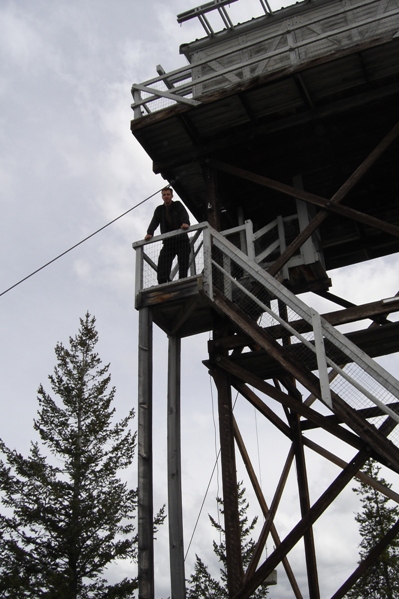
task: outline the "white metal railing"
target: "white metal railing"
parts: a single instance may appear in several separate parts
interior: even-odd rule
[[[223,235],[212,230],[210,235],[211,251],[211,259],[205,262],[205,276],[212,278],[212,286],[206,287],[214,293],[216,289],[233,302],[256,323],[269,331],[276,331],[276,340],[280,343],[289,339],[289,350],[304,364],[314,364],[310,370],[319,377],[323,402],[334,412],[331,389],[356,410],[378,406],[384,415],[375,419],[374,424],[389,415],[399,424],[399,416],[389,405],[397,402],[399,398],[399,381],[328,323],[312,308],[307,305],[231,243]],[[390,437],[399,446],[399,434],[395,429]],[[295,328],[295,322],[301,320],[303,324],[301,328],[307,332],[303,334]]]
[[[176,231],[152,237],[149,241],[141,240],[131,244],[136,251],[136,274],[135,279],[136,291],[136,297],[141,291],[157,285],[158,256],[164,241],[184,234],[188,235],[190,246],[189,276],[197,275],[203,271],[203,230],[207,227],[207,222],[202,224],[194,225],[185,231]],[[178,264],[176,258],[172,265],[170,277],[171,281],[177,280],[178,272]]]
[[[253,237],[255,252],[255,261],[266,269],[285,251],[291,240],[303,230],[298,214],[294,214],[286,217],[279,216],[275,219],[254,233]],[[289,269],[297,266],[319,262],[324,263],[322,252],[315,245],[312,237],[306,241],[282,268],[283,280],[290,280]],[[291,234],[286,233],[291,228]]]
[[[158,257],[164,241],[185,233],[188,235],[191,249],[190,253],[189,270],[188,276],[193,276],[202,273],[204,269],[204,237],[209,231],[209,224],[206,222],[191,226],[187,231],[176,231],[152,237],[149,241],[141,240],[133,243],[132,246],[136,251],[136,275],[135,279],[136,287],[136,295],[144,290],[157,285]],[[224,231],[221,233],[252,259],[255,259],[254,238],[252,222],[247,220],[245,224]],[[171,281],[177,280],[178,270],[177,257],[173,262],[170,277]]]
[[[307,305],[269,274],[256,261],[254,252],[252,228],[247,224],[219,233],[206,223],[195,225],[188,230],[192,249],[189,275],[199,274],[203,277],[204,291],[213,302],[217,291],[231,301],[255,323],[275,337],[276,343],[284,344],[302,365],[309,368],[319,378],[323,403],[334,412],[334,402],[331,395],[331,390],[357,411],[379,407],[383,416],[373,417],[372,423],[376,426],[388,415],[399,424],[399,414],[389,406],[399,401],[399,381],[328,323],[312,308]],[[136,290],[137,294],[156,284],[156,255],[163,240],[176,234],[169,233],[152,238],[149,242],[141,241],[132,244],[136,252]],[[395,428],[389,437],[399,447],[399,432]],[[176,277],[176,264],[172,270],[172,276]],[[302,326],[295,327],[299,320]]]
[[[296,66],[311,59],[359,44],[361,40],[369,41],[390,31],[396,32],[399,7],[389,5],[383,0],[364,0],[361,5],[338,1],[319,7],[316,2],[312,10],[305,13],[297,12],[302,18],[294,18],[277,21],[277,25],[265,16],[265,27],[260,36],[248,36],[249,41],[242,42],[234,48],[228,43],[222,43],[208,53],[202,49],[200,58],[198,53],[190,65],[166,72],[159,65],[158,70],[159,76],[148,80],[140,84],[134,83],[132,89],[134,118],[137,119],[176,103],[181,103],[196,106],[201,104],[200,95],[210,90],[224,88],[248,78],[285,67]],[[248,53],[249,58],[242,60],[243,52]]]
[[[221,232],[221,234],[265,270],[284,252],[291,240],[303,230],[304,226],[303,221],[301,227],[299,212],[286,217],[280,215],[275,219],[254,233],[252,220],[248,220],[242,225]],[[323,261],[322,253],[316,248],[312,238],[309,238],[282,268],[283,279],[290,280],[289,269],[293,267]],[[303,207],[303,202],[297,201],[298,209]],[[309,218],[306,219],[305,225],[309,223]],[[287,230],[291,230],[290,235]]]

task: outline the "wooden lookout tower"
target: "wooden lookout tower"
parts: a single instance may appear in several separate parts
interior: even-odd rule
[[[168,412],[168,510],[171,563],[171,598],[185,598],[179,441],[180,339],[212,330],[206,364],[215,381],[218,397],[229,598],[246,599],[280,566],[285,570],[295,598],[319,599],[318,550],[313,531],[343,490],[357,478],[366,479],[360,471],[370,457],[389,469],[393,477],[399,474],[399,381],[374,359],[399,351],[399,298],[395,296],[356,305],[332,293],[333,270],[399,252],[399,0],[305,0],[274,12],[267,0],[260,0],[262,15],[236,25],[230,17],[234,0],[214,0],[178,16],[178,23],[198,18],[205,31],[204,37],[180,47],[188,65],[167,73],[159,64],[156,78],[132,86],[133,106],[132,133],[153,160],[153,169],[171,184],[199,223],[190,228],[191,257],[189,277],[160,285],[156,284],[156,261],[163,235],[136,243],[136,307],[139,312],[139,599],[154,599],[154,572],[152,534],[152,323],[158,325],[169,337]],[[287,441],[290,448],[270,505],[265,500],[232,410],[233,388]],[[249,567],[243,571],[238,520],[236,452],[240,451],[265,521]],[[296,469],[299,518],[282,538],[275,521],[290,466]],[[307,453],[314,452],[339,467],[339,475],[313,500],[309,488]],[[338,581],[333,599],[342,598],[399,532],[398,522],[350,576]],[[299,543],[303,549],[307,586],[302,590],[290,565],[290,551]],[[343,444],[352,457],[344,459],[310,437],[314,430]],[[320,314],[297,296],[305,292],[333,301],[336,309]],[[261,553],[270,535],[274,549],[263,559]],[[340,332],[348,323],[356,323],[351,332]],[[219,32],[212,23],[215,16],[223,25]],[[398,502],[398,493],[381,489]]]

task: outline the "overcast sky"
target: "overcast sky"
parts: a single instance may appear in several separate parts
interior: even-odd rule
[[[155,77],[159,62],[167,72],[184,64],[178,45],[204,35],[200,26],[190,23],[178,26],[175,15],[198,5],[184,0],[170,0],[166,3],[131,0],[2,0],[0,7],[0,142],[1,252],[0,293],[161,188],[165,182],[153,174],[151,161],[130,133],[131,107],[131,84]],[[40,382],[50,391],[47,379],[55,364],[54,346],[77,332],[79,320],[87,310],[96,317],[100,340],[98,350],[105,363],[111,362],[112,380],[117,389],[117,411],[122,417],[137,400],[137,313],[134,308],[134,254],[131,243],[142,238],[160,196],[150,200],[73,251],[0,297],[1,355],[0,399],[1,403],[0,438],[27,455],[33,434],[32,422],[37,410],[36,392]],[[183,342],[182,423],[185,544],[189,543],[218,451],[214,404],[217,398],[201,360],[207,359],[207,334]],[[356,565],[358,536],[353,516],[357,501],[350,490],[330,511],[322,534],[316,531],[323,596],[331,594]],[[393,295],[399,290],[397,256],[331,274],[334,292],[358,304]],[[269,504],[288,448],[241,399],[236,406]],[[167,339],[156,329],[154,367],[157,374],[154,401],[156,507],[166,502],[165,428]],[[187,560],[188,576],[197,552],[217,572],[212,560],[211,532],[206,513],[216,514],[215,496],[221,493],[220,477],[215,474]],[[156,544],[156,597],[169,597],[167,538],[162,531]],[[281,538],[289,531],[297,516],[297,499],[293,484],[277,521]],[[311,474],[313,501],[338,471],[316,459]],[[258,1],[242,0],[231,6],[231,14],[242,21],[263,14]],[[279,572],[279,584],[269,595],[281,599],[291,597],[283,572]],[[303,579],[303,565],[300,550],[292,563],[299,580]],[[110,581],[132,573],[123,565],[109,572]],[[393,371],[397,362],[391,356],[384,364]],[[273,8],[280,8],[284,3],[270,1]],[[129,478],[136,485],[136,467]],[[351,458],[345,447],[340,455]],[[313,435],[326,445],[331,441]]]

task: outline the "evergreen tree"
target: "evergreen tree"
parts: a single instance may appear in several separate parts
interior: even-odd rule
[[[208,568],[197,554],[194,568],[194,572],[187,581],[187,599],[228,599],[226,551],[224,528],[213,517],[209,515],[212,527],[217,531],[221,539],[219,543],[213,542],[213,550],[221,565],[220,572],[220,580],[215,579],[209,572]],[[245,497],[245,490],[240,483],[238,489],[238,499],[242,560],[244,570],[248,566],[252,556],[255,545],[255,541],[251,538],[251,534],[255,527],[257,522],[256,516],[249,524],[247,514],[249,506],[248,502]],[[255,599],[262,599],[267,597],[268,591],[267,585],[262,585],[250,596]],[[219,512],[223,516],[223,500],[218,497],[217,500]]]
[[[118,422],[114,422],[115,410],[112,406],[116,389],[110,387],[109,365],[104,366],[94,349],[98,340],[94,317],[88,313],[80,322],[78,334],[69,340],[69,349],[58,343],[55,349],[57,364],[49,378],[52,390],[57,399],[53,399],[40,384],[38,392],[39,411],[33,426],[42,441],[32,443],[28,458],[9,448],[0,440],[0,449],[5,459],[0,461],[0,487],[3,512],[0,516],[0,597],[10,599],[28,598],[73,599],[132,597],[138,581],[133,577],[111,585],[103,577],[107,567],[119,559],[136,560],[137,539],[133,523],[138,493],[119,478],[119,473],[132,465],[137,437],[130,430],[134,410]],[[163,516],[160,512],[154,526],[162,521]]]
[[[384,536],[399,518],[399,509],[397,505],[389,505],[390,500],[383,494],[361,481],[358,487],[353,489],[360,497],[363,510],[356,514],[355,518],[359,525],[359,530],[361,538],[359,554],[361,560],[365,558],[369,552]],[[399,538],[396,538],[383,552],[378,559],[364,574],[346,595],[347,599],[399,599]],[[391,485],[379,477],[380,467],[370,459],[362,471],[390,489]]]

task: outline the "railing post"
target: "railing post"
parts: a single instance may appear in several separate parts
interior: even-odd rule
[[[281,215],[278,215],[276,221],[277,219],[277,224],[278,234],[280,249],[280,255],[281,253],[282,255],[286,248],[286,243],[285,234],[284,223],[283,219]],[[288,268],[287,264],[285,264],[282,269],[283,273],[283,277],[284,279],[288,279],[289,277]]]
[[[212,269],[212,246],[211,231],[209,226],[205,226],[203,230],[203,244],[204,266],[204,276],[205,290],[209,298],[213,300],[213,292]]]
[[[134,119],[137,119],[142,118],[142,114],[141,107],[140,103],[142,99],[140,90],[136,89],[133,83],[132,89],[133,103],[132,107],[133,109]]]
[[[189,269],[189,276],[194,276],[197,272],[195,261],[196,256],[195,255],[195,242],[198,236],[194,235],[189,239],[190,244],[190,248]]]
[[[255,261],[255,247],[254,243],[253,224],[251,220],[246,220],[245,223],[246,244],[247,250],[247,254],[249,259]]]
[[[136,252],[135,276],[135,298],[137,298],[138,294],[143,288],[143,256],[144,250],[143,246],[139,246],[135,248]]]
[[[318,366],[321,394],[323,400],[330,409],[333,409],[332,404],[331,392],[326,359],[320,314],[311,308],[311,313],[317,362]]]

